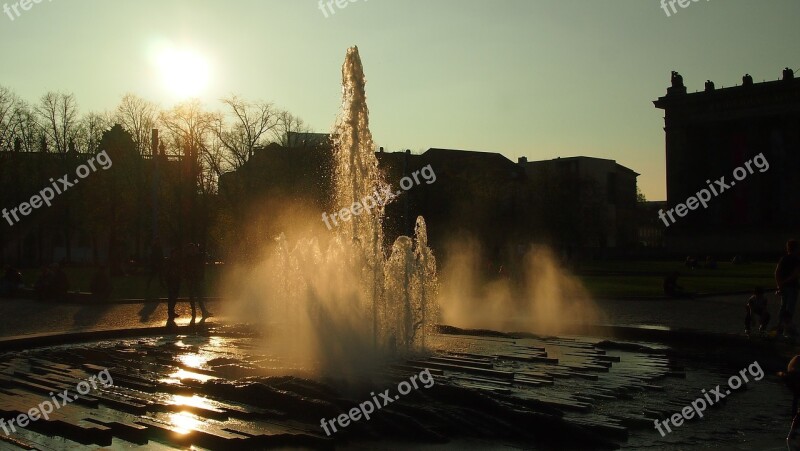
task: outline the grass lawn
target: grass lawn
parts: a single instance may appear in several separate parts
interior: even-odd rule
[[[681,262],[657,261],[611,261],[609,262],[593,262],[582,266],[578,272],[578,276],[593,295],[606,297],[621,296],[663,296],[663,279],[666,274],[677,270],[680,274],[678,284],[688,291],[705,293],[741,291],[750,291],[756,286],[761,286],[766,290],[772,290],[775,285],[773,276],[776,263],[760,262],[741,265],[736,265],[726,262],[718,262],[718,269],[707,269],[703,268],[689,269]]]

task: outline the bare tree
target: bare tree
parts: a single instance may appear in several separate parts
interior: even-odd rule
[[[110,129],[114,121],[108,113],[98,113],[90,112],[80,120],[76,135],[77,147],[85,153],[93,154],[100,150],[99,147],[104,132]]]
[[[279,121],[279,113],[275,111],[272,103],[262,102],[253,103],[245,101],[235,95],[221,100],[229,109],[229,115],[233,121],[231,125],[226,124],[226,115],[216,115],[214,125],[214,132],[222,147],[226,150],[228,155],[223,156],[227,161],[228,165],[235,169],[241,167],[253,156],[255,148],[265,143],[268,132],[273,131]]]
[[[208,156],[212,147],[214,116],[204,110],[202,105],[197,99],[177,105],[171,110],[160,113],[160,122],[167,131],[172,153],[182,157],[181,171],[185,176],[183,183],[179,182],[176,201],[187,213],[183,216],[179,215],[176,233],[180,236],[187,236],[200,242],[205,242],[208,226],[208,216],[210,197],[204,195],[214,192],[215,177],[208,167]]]
[[[195,178],[196,186],[203,192],[211,192],[215,190],[206,184],[217,178],[206,173],[210,170],[208,163],[218,161],[217,153],[214,146],[218,149],[220,145],[215,138],[214,127],[217,120],[215,115],[205,111],[201,103],[197,99],[179,104],[170,110],[162,112],[159,117],[159,121],[167,131],[167,135],[171,142],[167,149],[170,154],[178,156],[186,162],[191,174]]]
[[[289,141],[289,133],[310,133],[311,129],[306,125],[302,119],[285,110],[281,110],[277,115],[277,121],[276,126],[272,128],[273,136],[273,141],[285,147],[289,147],[291,143]]]
[[[214,115],[204,111],[202,104],[197,100],[192,100],[177,105],[170,110],[161,112],[159,116],[159,121],[167,131],[169,137],[172,141],[171,146],[173,155],[181,155],[182,151],[196,152],[201,151],[206,147],[206,140],[213,129]]]
[[[19,101],[14,110],[11,123],[13,140],[20,139],[21,151],[28,152],[34,152],[39,148],[44,133],[34,109],[24,101]]]
[[[52,92],[47,92],[40,100],[40,104],[36,107],[36,111],[42,120],[43,130],[46,136],[52,143],[58,153],[66,153],[70,142],[75,136],[77,132],[78,115],[76,101],[73,94],[68,94]]]
[[[0,149],[9,149],[13,147],[13,143],[15,136],[15,129],[14,124],[15,120],[14,115],[21,102],[14,93],[5,87],[0,86]]]
[[[233,164],[234,160],[231,156],[231,152],[223,143],[217,134],[215,128],[218,115],[210,115],[211,119],[210,131],[199,146],[197,158],[198,160],[198,181],[201,192],[205,194],[214,194],[218,193],[218,189],[219,179],[221,175],[229,171],[235,170],[238,167]]]
[[[155,104],[133,94],[128,93],[124,95],[120,104],[117,108],[114,115],[114,120],[119,123],[132,135],[137,151],[141,155],[145,155],[150,148],[150,138],[151,130],[155,127],[158,114],[158,108]]]

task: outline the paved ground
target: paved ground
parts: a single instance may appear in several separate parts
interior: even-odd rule
[[[686,328],[711,332],[740,334],[744,333],[745,304],[749,296],[738,295],[693,299],[635,300],[601,300],[596,302],[606,317],[606,323],[614,325],[632,325],[663,326],[673,328]],[[768,293],[768,308],[772,317],[767,328],[774,329],[777,324],[776,320],[780,303],[779,298],[772,293]]]
[[[716,410],[704,422],[695,422],[662,439],[651,427],[653,418],[664,418],[697,397],[701,388],[709,388],[726,381],[728,376],[746,365],[741,355],[735,364],[731,358],[748,350],[738,348],[729,353],[716,350],[705,359],[668,360],[655,356],[640,356],[634,351],[607,351],[609,355],[619,357],[620,362],[611,362],[612,370],[607,373],[599,372],[600,381],[588,382],[582,378],[548,378],[554,385],[541,387],[538,379],[524,382],[539,388],[533,392],[521,392],[528,403],[532,396],[545,396],[547,404],[571,412],[587,401],[595,405],[589,417],[581,413],[566,415],[568,422],[587,423],[599,434],[613,436],[622,423],[631,435],[623,446],[632,449],[764,449],[775,450],[783,448],[783,435],[788,425],[788,394],[768,368],[765,381],[749,384],[748,390],[734,396],[730,405]],[[166,320],[166,303],[117,304],[104,306],[43,303],[25,300],[1,300],[0,305],[0,337],[44,333],[163,326]],[[742,333],[745,296],[723,296],[703,299],[634,301],[603,300],[596,302],[606,316],[605,323],[628,326],[657,326],[702,330],[719,333]],[[602,352],[588,343],[568,342],[570,347],[579,346],[567,353],[558,350],[564,343],[546,342],[529,344],[537,355],[518,356],[498,368],[497,354],[517,351],[521,341],[511,349],[486,351],[495,358],[484,361],[485,350],[469,348],[469,358],[494,370],[524,372],[533,378],[546,376],[552,362],[528,368],[529,360],[545,356],[563,359],[561,365],[577,363],[567,361],[575,356],[590,356],[595,364],[603,359]],[[162,364],[165,357],[185,347],[179,339],[164,337],[151,353]],[[109,352],[141,352],[148,340],[117,340],[105,343]],[[501,391],[509,389],[507,382],[498,382],[486,377],[465,376],[457,371],[452,377],[466,379],[468,384],[499,383]],[[633,383],[645,383],[645,389],[619,401],[608,400],[628,392]],[[179,325],[189,321],[189,306],[185,302],[178,305]],[[643,368],[656,368],[660,373],[645,381],[639,381]],[[69,355],[81,348],[95,356],[97,345],[75,345]],[[770,295],[770,312],[776,317],[779,301]],[[253,345],[224,346],[251,354]],[[209,303],[210,309],[224,317],[222,303]],[[620,392],[605,393],[613,381],[620,381]],[[128,367],[115,375],[131,374],[136,367]],[[573,397],[576,387],[581,384],[581,398]],[[442,352],[451,352],[461,346],[445,346]],[[220,368],[230,366],[231,362],[222,359]],[[209,342],[219,347],[218,339],[212,336]],[[624,372],[635,367],[634,377]],[[71,357],[61,364],[75,364]],[[488,338],[484,342],[493,345],[495,340]],[[36,441],[42,437],[30,436],[29,440]],[[548,348],[546,353],[537,347]],[[149,422],[145,427],[156,427]]]
[[[48,332],[63,332],[99,329],[113,329],[160,326],[166,323],[166,304],[148,303],[137,304],[85,305],[47,303],[28,300],[0,300],[0,318],[6,319],[0,323],[0,337],[14,336]],[[712,332],[741,334],[744,330],[744,305],[748,296],[723,296],[714,298],[663,300],[601,300],[596,302],[606,316],[606,324],[630,326],[634,325],[659,326],[674,328],[687,328]],[[775,328],[779,301],[778,297],[769,294],[769,307],[772,317],[770,327]],[[178,304],[179,324],[188,323],[190,314],[188,303],[182,302]],[[221,307],[209,302],[211,312],[218,312]]]
[[[65,304],[24,300],[0,300],[0,337],[7,337],[42,333],[71,332],[100,329],[122,329],[161,326],[165,325],[167,317],[167,307],[165,303],[90,305]],[[188,303],[180,302],[175,310],[180,316],[177,322],[181,325],[190,322],[190,309]],[[209,309],[215,313],[215,303],[208,303]]]
[[[667,418],[702,396],[700,390],[726,386],[728,377],[752,362],[736,345],[718,349],[717,359],[687,360],[657,345],[638,346],[588,338],[549,337],[527,338],[448,333],[430,335],[431,354],[413,355],[386,365],[374,360],[356,379],[341,376],[362,358],[354,355],[333,361],[288,353],[277,340],[261,340],[242,327],[219,327],[192,334],[141,337],[46,347],[29,351],[0,353],[0,418],[16,418],[48,399],[46,393],[79,392],[81,382],[106,372],[100,386],[90,387],[49,416],[0,438],[0,449],[76,450],[104,448],[109,449],[276,449],[419,449],[420,444],[437,444],[442,450],[533,449],[608,449],[616,443],[624,449],[683,450],[695,449],[746,450],[775,450],[783,448],[789,401],[781,384],[767,373],[750,372],[751,380],[705,411],[703,419],[688,421],[663,438],[653,427],[654,420]],[[337,418],[377,393],[388,394],[369,421],[351,421],[330,437],[321,429],[320,418]],[[421,386],[404,392],[401,384],[418,377]],[[329,377],[314,376],[322,364]]]

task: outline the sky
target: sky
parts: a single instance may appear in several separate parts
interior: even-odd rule
[[[582,155],[611,159],[640,173],[639,185],[649,201],[666,199],[663,115],[651,102],[666,93],[671,70],[680,71],[690,92],[703,89],[704,80],[712,79],[718,88],[741,84],[741,76],[749,72],[756,82],[778,79],[784,66],[800,70],[800,0],[700,0],[667,15],[656,0],[360,0],[322,12],[319,0],[43,0],[12,12],[19,0],[1,0],[10,10],[0,15],[0,84],[32,102],[48,91],[74,92],[81,112],[113,110],[126,92],[135,93],[166,108],[194,94],[211,110],[222,109],[218,99],[234,93],[249,100],[267,100],[298,115],[317,132],[330,132],[341,103],[341,66],[348,46],[358,45],[366,74],[371,127],[376,144],[392,151],[407,149],[417,152],[433,147],[500,152],[515,162],[520,155],[535,160]],[[175,60],[195,68],[189,76],[175,68]]]

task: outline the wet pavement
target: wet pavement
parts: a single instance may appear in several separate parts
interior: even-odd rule
[[[415,449],[423,445],[441,449],[614,449],[781,449],[788,422],[789,397],[765,363],[763,379],[752,380],[707,411],[702,419],[690,420],[662,438],[652,423],[670,416],[715,387],[753,362],[745,349],[717,349],[701,358],[660,344],[621,342],[580,337],[513,337],[452,331],[430,337],[431,352],[381,363],[355,380],[315,376],[313,362],[299,366],[272,347],[268,338],[243,327],[212,327],[187,335],[170,335],[50,347],[0,355],[0,418],[11,419],[48,399],[47,393],[59,393],[107,369],[114,385],[100,386],[51,415],[0,439],[0,448],[49,450],[106,447],[110,449],[183,449],[191,444],[197,449],[262,449],[276,447],[379,449]],[[426,370],[436,383],[414,390],[373,415],[371,421],[354,423],[329,437],[320,426],[320,418],[335,418],[376,394]]]
[[[160,326],[165,324],[167,316],[166,303],[86,305],[53,303],[28,300],[1,300],[0,302],[0,318],[6,318],[0,325],[0,337],[16,336],[46,332],[66,332]],[[594,301],[605,316],[601,321],[607,324],[626,326],[662,326],[672,328],[685,328],[720,333],[742,334],[744,330],[744,306],[748,296],[738,295],[690,299],[630,300],[602,300]],[[773,318],[770,327],[774,329],[780,300],[768,293],[769,302],[768,306]],[[187,302],[180,302],[176,311],[182,315],[178,322],[183,325],[189,321],[190,310]],[[221,302],[209,302],[210,309],[215,313],[224,308]]]
[[[167,304],[154,302],[133,304],[70,304],[24,300],[12,300],[0,299],[0,333],[0,337],[7,337],[46,333],[73,332],[92,330],[127,329],[132,328],[164,326],[167,318]],[[179,302],[175,311],[181,316],[177,319],[178,324],[186,324],[190,321],[191,311],[187,302]],[[214,313],[216,309],[216,302],[208,302],[209,309]]]
[[[729,296],[706,297],[695,299],[617,300],[608,299],[595,301],[600,310],[605,316],[604,322],[614,325],[651,326],[662,326],[672,328],[685,328],[716,333],[744,334],[745,304],[750,295],[733,295]],[[781,300],[772,293],[767,293],[769,311],[771,315],[771,321],[768,328],[773,330],[777,325],[776,321]]]
[[[259,331],[226,325],[219,317],[208,327],[147,337],[48,347],[0,354],[0,418],[8,420],[48,399],[48,392],[59,393],[107,368],[115,383],[109,387],[101,386],[51,416],[7,436],[0,431],[0,449],[186,449],[262,449],[274,447],[377,449],[692,449],[784,450],[791,398],[774,373],[783,365],[786,346],[760,341],[756,347],[732,339],[730,345],[676,344],[583,337],[487,334],[450,330],[432,337],[429,353],[383,362],[356,381],[316,375],[313,362],[301,365],[286,360]],[[2,301],[2,336],[162,326],[166,320],[166,304],[136,304],[97,306],[43,304],[29,301]],[[740,333],[744,300],[738,296],[695,300],[647,301],[602,301],[598,303],[615,324],[705,328],[714,332]],[[379,412],[371,421],[355,423],[329,438],[320,426],[320,418],[334,418],[379,392],[424,370],[430,371],[436,383],[432,388],[415,390]],[[716,386],[726,387],[728,379],[755,362],[759,361],[765,377],[750,381],[705,412],[703,419],[693,418],[662,437],[652,423],[672,416]],[[188,304],[180,304],[181,324],[188,323]],[[36,322],[19,322],[16,318],[36,318]],[[211,304],[213,312],[224,306]]]

